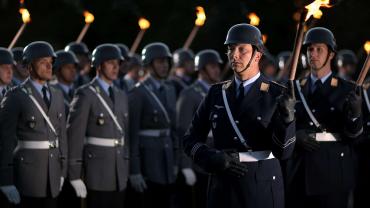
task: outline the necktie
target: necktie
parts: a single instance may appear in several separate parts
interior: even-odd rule
[[[2,92],[2,96],[5,96],[6,90],[6,88],[3,88]]]
[[[165,104],[166,106],[166,92],[165,87],[162,83],[158,89],[160,97],[160,99],[164,106]]]
[[[236,100],[238,105],[241,104],[242,101],[244,97],[244,91],[245,93],[244,89],[245,91],[243,84],[244,83],[240,83],[239,87],[238,88],[238,93],[237,98]]]
[[[313,90],[312,91],[313,94],[316,94],[321,91],[323,85],[320,79],[318,80],[316,80],[314,86]]]
[[[46,86],[43,86],[42,89],[43,99],[48,108],[50,107],[50,101],[47,95],[48,90]]]
[[[74,89],[71,88],[68,93],[69,98],[72,99],[74,94]]]
[[[111,99],[114,104],[115,99],[114,101],[114,99],[113,88],[110,86],[108,89],[110,99]]]

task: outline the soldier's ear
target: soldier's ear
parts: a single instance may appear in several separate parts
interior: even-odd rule
[[[262,53],[257,51],[254,53],[256,53],[255,56],[255,62],[259,62],[262,56]]]

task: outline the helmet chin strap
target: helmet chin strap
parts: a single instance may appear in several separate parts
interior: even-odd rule
[[[251,58],[248,63],[244,69],[238,72],[235,70],[234,71],[238,73],[242,73],[243,72],[249,68],[252,62],[252,61],[254,58],[256,54],[256,50],[257,49],[253,48],[253,52]]]
[[[317,68],[317,70],[322,70],[320,69],[324,68],[327,63],[329,59],[330,53],[331,53],[330,51],[327,55],[324,63],[321,67]]]

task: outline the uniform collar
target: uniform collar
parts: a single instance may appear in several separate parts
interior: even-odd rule
[[[204,90],[205,89],[208,91],[210,89],[211,85],[207,82],[202,79],[198,79],[198,81],[203,88],[204,86]]]
[[[113,87],[113,83],[111,84],[109,84],[98,76],[97,77],[96,79],[98,83],[103,89],[107,94],[108,96],[109,94],[109,87]]]
[[[325,82],[332,74],[331,70],[329,73],[320,79],[322,84],[325,83]],[[311,85],[312,85],[316,84],[314,83],[319,79],[311,73],[310,72]]]

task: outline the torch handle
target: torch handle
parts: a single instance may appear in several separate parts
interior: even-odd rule
[[[90,25],[89,23],[86,23],[82,30],[81,31],[76,41],[78,43],[80,43],[84,37]]]
[[[199,29],[199,26],[194,26],[191,32],[188,37],[183,46],[184,49],[188,49],[189,48],[197,33]]]
[[[136,51],[141,41],[146,30],[141,29],[137,36],[136,37],[134,42],[130,49],[130,54],[133,55]]]
[[[294,80],[295,78],[296,72],[300,54],[301,49],[303,40],[304,30],[305,21],[300,21],[298,25],[293,51],[291,60],[290,65],[290,73],[289,80]],[[303,14],[302,15],[303,17]]]
[[[27,24],[25,23],[24,22],[16,34],[8,47],[9,50],[13,48],[20,36],[23,32]]]
[[[361,86],[363,83],[365,79],[367,74],[370,67],[370,63],[369,58],[370,60],[370,54],[368,54],[366,59],[364,63],[358,78],[356,82],[357,87],[358,86]]]

